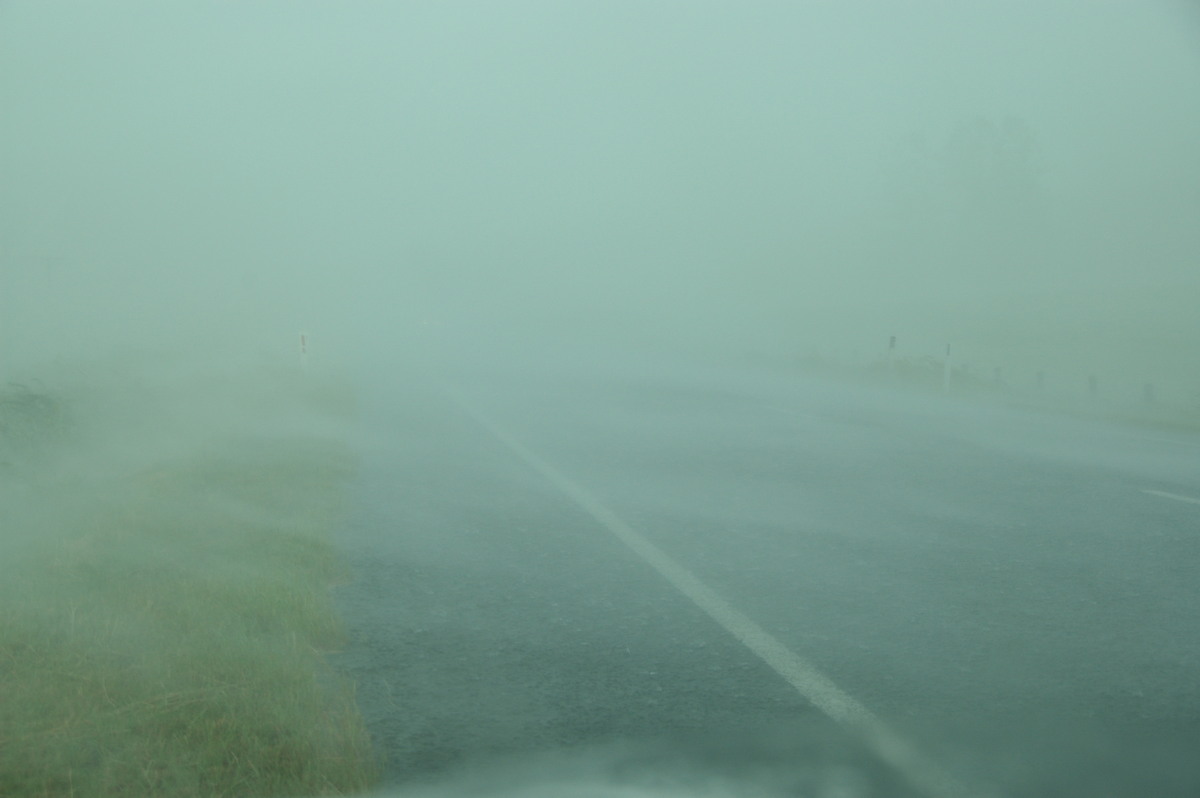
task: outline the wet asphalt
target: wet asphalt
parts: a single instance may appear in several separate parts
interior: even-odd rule
[[[1184,435],[1121,429],[1002,408],[835,386],[753,370],[620,364],[607,368],[468,372],[364,386],[362,464],[351,515],[338,541],[355,579],[336,594],[351,640],[336,664],[357,683],[359,701],[393,789],[451,794],[540,794],[551,775],[565,796],[577,781],[598,796],[619,788],[687,794],[897,796],[921,794],[675,589],[620,541],[453,402],[450,389],[554,466],[963,782],[1015,796],[1194,796],[1200,793],[1200,580],[1200,506],[1145,491],[1200,497],[1200,442]]]

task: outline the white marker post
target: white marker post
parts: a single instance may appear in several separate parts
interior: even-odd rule
[[[307,335],[302,330],[299,334],[299,346],[300,364],[303,371],[307,372],[308,368]]]

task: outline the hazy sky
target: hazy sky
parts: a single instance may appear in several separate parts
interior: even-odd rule
[[[1188,4],[1135,0],[727,2],[72,2],[0,0],[0,301],[8,356],[23,360],[127,345],[190,346],[203,339],[286,350],[299,328],[346,348],[410,334],[410,323],[642,343],[668,341],[868,357],[895,333],[918,355],[951,340],[986,363],[1092,359],[1099,367],[1124,368],[1153,351],[1164,371],[1195,363],[1200,326],[1200,18]]]

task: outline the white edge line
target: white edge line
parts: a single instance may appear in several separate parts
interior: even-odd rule
[[[833,720],[858,734],[873,752],[897,771],[914,787],[931,798],[1000,798],[994,791],[968,787],[921,753],[867,708],[843,690],[814,666],[791,651],[751,619],[737,610],[685,568],[628,525],[597,499],[511,435],[497,426],[452,392],[448,392],[455,403],[467,414],[641,557],[667,581],[749,649],[804,697]]]
[[[1143,493],[1160,497],[1188,503],[1200,504],[1200,499],[1181,495],[1168,492],[1151,489],[1142,489]]]

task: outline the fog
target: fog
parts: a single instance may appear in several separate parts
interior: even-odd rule
[[[865,360],[881,354],[891,334],[911,356],[940,353],[946,344],[979,369],[1089,373],[1195,390],[1194,348],[1200,196],[1200,25],[1191,6],[1166,3],[536,3],[171,3],[7,2],[0,5],[0,153],[5,365],[119,347],[291,351],[300,328],[330,355],[376,357],[432,328],[442,338],[584,339],[613,345]]]
[[[337,762],[362,753],[358,714],[383,760],[383,783],[408,795],[796,795],[842,798],[968,795],[1192,795],[1199,788],[1194,583],[1200,378],[1200,6],[1164,0],[589,2],[200,2],[0,0],[0,500],[6,604],[20,608],[19,632],[89,624],[107,673],[187,685],[171,641],[184,621],[230,616],[226,670],[259,674],[288,661],[277,692],[239,682],[230,702],[339,723]],[[310,672],[327,658],[356,685],[358,701],[330,708]],[[285,604],[316,632],[308,642],[255,625]],[[313,602],[253,591],[251,575],[278,587],[309,579]],[[320,614],[336,571],[339,621]],[[102,677],[96,706],[117,706]],[[122,761],[152,761],[136,747]]]

